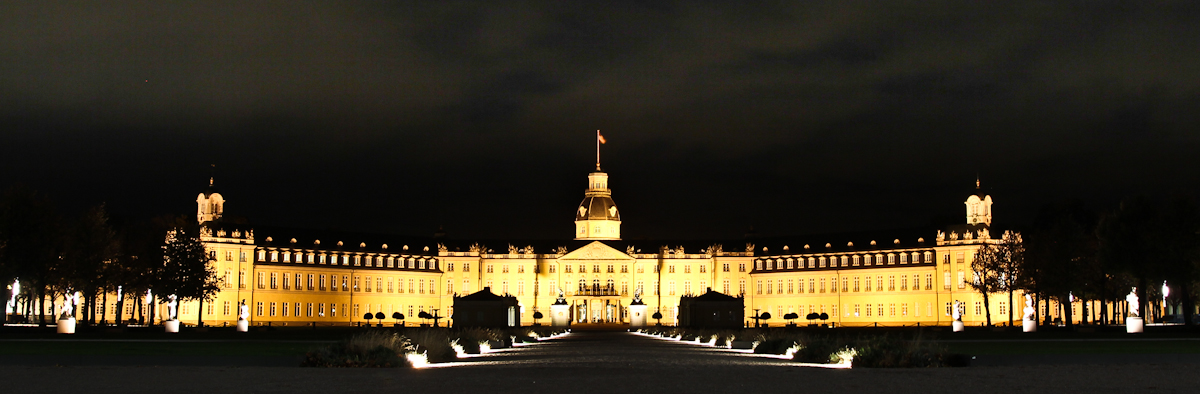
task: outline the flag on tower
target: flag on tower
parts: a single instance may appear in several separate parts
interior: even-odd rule
[[[597,134],[598,142],[601,144],[605,144],[606,142],[605,138],[602,135],[599,130],[597,130]]]

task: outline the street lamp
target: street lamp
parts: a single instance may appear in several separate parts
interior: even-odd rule
[[[1165,316],[1166,310],[1165,311],[1166,306],[1166,301],[1169,294],[1169,288],[1167,284],[1165,280],[1162,286],[1162,293],[1163,299],[1162,306],[1163,310],[1161,314]]]

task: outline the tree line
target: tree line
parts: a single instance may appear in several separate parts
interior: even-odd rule
[[[1178,307],[1186,324],[1192,324],[1197,285],[1200,281],[1200,211],[1194,201],[1187,199],[1157,201],[1144,196],[1124,200],[1114,209],[1099,211],[1090,210],[1080,201],[1069,201],[1044,205],[1032,223],[1021,232],[1007,231],[997,243],[980,246],[972,265],[975,280],[968,284],[983,295],[989,324],[992,325],[988,293],[1008,293],[1009,325],[1014,321],[1013,293],[1020,291],[1034,296],[1038,313],[1048,324],[1051,314],[1049,299],[1057,302],[1064,324],[1071,326],[1073,321],[1072,301],[1080,302],[1080,321],[1086,324],[1094,313],[1093,324],[1119,324],[1134,306],[1125,304],[1126,295],[1135,287],[1141,315],[1161,320],[1166,316],[1155,301],[1165,300],[1166,304]],[[1164,284],[1170,288],[1165,298],[1162,289]],[[1088,311],[1092,304],[1100,309]]]
[[[155,305],[165,303],[170,295],[175,295],[180,302],[211,299],[219,289],[220,281],[200,240],[198,223],[183,216],[161,216],[139,221],[113,220],[104,204],[95,205],[78,214],[70,215],[61,213],[45,195],[18,185],[6,191],[0,199],[0,278],[8,290],[4,297],[14,312],[8,319],[45,325],[48,320],[56,320],[56,307],[73,295],[79,294],[79,305],[71,315],[83,324],[107,324],[108,307],[134,302],[138,323],[154,322],[154,308],[143,309],[146,296]],[[122,324],[123,312],[118,310],[113,313],[116,317],[112,324]],[[178,315],[163,317],[168,321]]]

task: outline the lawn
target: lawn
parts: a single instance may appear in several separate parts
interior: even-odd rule
[[[207,356],[301,356],[310,349],[323,345],[318,342],[274,341],[207,341],[185,342],[145,342],[123,341],[5,341],[0,343],[0,355],[184,355]]]
[[[952,353],[973,354],[1011,355],[1080,354],[1195,354],[1200,353],[1200,340],[1065,340],[1031,341],[1009,340],[999,340],[995,341],[942,341]]]

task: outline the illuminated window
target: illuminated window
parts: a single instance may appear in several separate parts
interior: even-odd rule
[[[684,273],[691,273],[691,265],[685,265],[684,268]]]
[[[847,292],[848,290],[848,277],[842,277],[841,279],[842,283],[842,287],[841,291],[843,292]]]
[[[228,301],[224,301],[222,311],[223,311],[223,315],[228,316],[230,313],[230,302]]]
[[[277,273],[273,272],[270,275],[270,288],[273,289],[277,289]]]
[[[706,273],[706,265],[700,265],[699,268],[699,272],[702,273]]]
[[[257,302],[256,309],[257,315],[262,317],[264,310],[263,302]]]
[[[675,295],[675,291],[676,289],[675,285],[675,281],[670,281],[668,285],[669,287],[669,295]]]
[[[610,264],[605,268],[607,268],[606,272],[609,273],[615,273],[615,266],[611,264]]]
[[[811,278],[809,278],[808,283],[808,293],[815,293],[815,279]]]
[[[723,263],[722,266],[722,271],[725,272],[730,272],[730,267],[729,263]]]
[[[466,262],[463,263],[462,271],[465,272],[470,272],[470,263]]]
[[[388,278],[387,283],[387,292],[389,293],[393,293],[394,285],[393,287],[394,284],[391,278]]]
[[[277,306],[275,302],[271,302],[270,305],[270,316],[276,316],[277,312]]]
[[[263,272],[259,272],[257,276],[257,288],[262,289],[266,288],[265,287],[265,273]]]
[[[893,303],[891,304],[889,304],[889,316],[894,316],[896,315],[896,311],[895,304]]]
[[[756,282],[757,287],[757,291],[756,294],[763,294],[763,290],[762,281],[760,280]]]
[[[772,294],[772,281],[768,280],[766,283],[766,294]]]
[[[975,315],[982,315],[982,307],[981,302],[977,301],[975,303]]]
[[[493,268],[494,268],[492,264],[488,264],[486,267],[486,272],[489,273],[493,273]]]
[[[375,282],[375,287],[377,292],[382,292],[383,290],[382,281],[382,277],[376,277]],[[390,280],[389,283],[390,285]]]
[[[866,304],[866,315],[867,317],[871,317],[872,315],[872,311],[873,305],[871,304]]]
[[[965,286],[965,273],[962,271],[958,271],[958,288],[962,290]]]
[[[881,275],[876,277],[876,291],[883,291],[883,276]]]
[[[675,273],[675,266],[673,265],[669,265],[668,268],[668,273]]]
[[[739,266],[739,272],[746,272],[746,266],[744,263],[740,263]]]
[[[507,264],[503,265],[502,266],[502,273],[509,273],[509,268]]]
[[[745,294],[746,292],[746,288],[745,290],[746,285],[745,280],[739,280],[739,294]]]
[[[621,273],[628,273],[628,265],[621,265]]]
[[[857,276],[855,276],[853,282],[854,285],[853,290],[855,292],[859,292],[860,290],[860,278]]]
[[[820,278],[819,283],[820,284],[819,291],[821,293],[826,293],[825,278]]]
[[[791,279],[790,278],[787,282],[787,293],[789,294],[793,294],[793,280]]]

